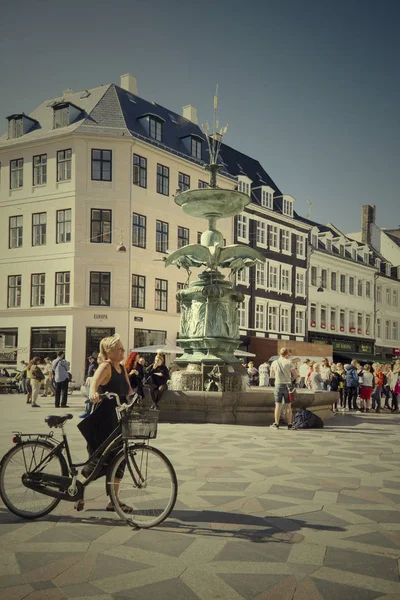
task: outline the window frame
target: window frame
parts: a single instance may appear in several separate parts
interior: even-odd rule
[[[100,243],[111,244],[112,242],[112,210],[110,209],[91,208],[90,217],[90,243],[95,243],[102,244]],[[99,234],[93,237],[93,227],[94,223],[99,223]],[[95,211],[100,213],[100,219],[94,219],[93,215]],[[109,231],[104,231],[104,224],[109,222]],[[108,221],[102,218],[105,213],[109,213],[109,219]],[[109,240],[105,240],[103,236],[109,236]]]
[[[249,239],[249,220],[247,216],[242,214],[238,214],[240,215],[237,215],[236,226],[236,236],[238,240],[241,240],[247,243],[248,243]]]
[[[146,305],[146,276],[138,274],[133,273],[131,280],[131,307],[137,309],[145,309]],[[134,279],[137,277],[135,286]]]
[[[163,136],[163,121],[159,119],[154,116],[149,116],[149,137],[157,141],[162,142]]]
[[[147,217],[138,213],[132,212],[132,246],[140,248],[146,248],[147,238]],[[139,222],[135,224],[135,217],[138,217],[139,221],[143,219],[144,221],[144,225]],[[137,234],[139,243],[135,243],[135,229],[137,229]],[[143,244],[140,243],[141,239],[141,233],[143,233]]]
[[[46,277],[46,273],[31,273],[31,292],[30,307],[39,307],[45,305],[45,295]],[[34,299],[34,290],[38,289],[38,295],[39,301],[36,305],[33,301]],[[34,277],[43,277],[43,281],[39,281],[38,283],[34,283]],[[40,298],[43,298],[43,302],[40,302]]]
[[[111,272],[99,271],[90,271],[89,280],[89,306],[111,306]],[[102,281],[104,275],[108,275],[108,303],[101,303],[102,297],[101,293],[102,287],[107,285],[107,282]],[[98,295],[99,293],[99,303],[92,302],[94,293],[92,286],[95,286],[96,284],[99,288]],[[99,281],[97,282],[92,281],[92,275],[99,275]]]
[[[291,233],[288,229],[281,228],[281,252],[284,254],[290,255],[291,253]]]
[[[55,306],[66,306],[70,305],[71,283],[71,271],[63,271],[61,272],[55,272]],[[58,276],[62,276],[63,281],[58,281]]]
[[[202,142],[193,136],[191,136],[191,156],[197,159],[201,160],[202,156]]]
[[[147,186],[147,158],[137,154],[133,154],[133,185],[136,185],[146,190]]]
[[[72,239],[72,208],[67,208],[65,209],[61,209],[56,211],[56,244],[70,243]],[[58,220],[62,213],[64,213],[64,221]],[[65,213],[69,213],[69,219],[65,219]],[[62,240],[61,237],[63,236],[67,238],[68,234],[70,239],[66,239]],[[67,226],[69,223],[69,232]],[[63,232],[59,231],[64,228]]]
[[[178,189],[179,189],[181,193],[190,189],[190,175],[188,175],[182,172],[178,172]]]
[[[170,171],[169,167],[167,167],[157,162],[157,176],[156,187],[157,193],[165,196],[169,196],[169,191]]]
[[[38,212],[36,213],[32,213],[32,247],[41,246],[46,245],[47,239],[47,212]],[[40,217],[39,219],[39,223],[34,223],[34,218],[38,216],[41,217],[42,215],[46,216],[44,222],[40,222]],[[37,244],[35,235],[37,230],[38,231],[40,240]],[[44,225],[44,230],[43,228]]]
[[[24,158],[11,159],[9,165],[10,172],[9,177],[10,177],[9,182],[9,189],[12,190],[19,189],[23,187],[24,163]],[[18,185],[13,185],[14,174],[16,174],[16,182]],[[14,162],[14,167],[12,166]]]
[[[190,232],[188,228],[181,226],[178,225],[177,230],[177,247],[178,249],[183,247],[184,246],[189,244],[190,236]],[[183,233],[184,235],[181,234]]]
[[[169,223],[156,219],[156,251],[164,254],[168,252],[169,238]]]
[[[154,301],[155,311],[168,312],[168,280],[163,279],[159,278],[155,278],[155,299]],[[160,287],[157,286],[161,283]]]
[[[8,230],[9,234],[8,247],[10,249],[14,249],[19,248],[23,246],[23,215],[14,215],[9,217],[9,226]],[[17,245],[11,245],[12,237],[12,232],[16,232],[15,234],[17,242]],[[11,221],[12,219],[17,219],[17,224],[14,226],[12,226]],[[21,218],[21,225],[18,225],[18,221]]]
[[[271,250],[279,252],[279,228],[277,225],[273,224],[268,224],[268,248]],[[275,243],[272,242],[274,241]]]
[[[21,307],[22,289],[22,274],[17,275],[8,275],[7,280],[7,308],[17,308]],[[13,297],[14,303],[10,303],[11,294]],[[13,280],[14,285],[10,285],[12,280]]]
[[[47,153],[43,154],[37,155],[32,156],[32,183],[33,187],[41,186],[47,184]],[[40,159],[39,164],[35,164],[35,159]],[[42,161],[43,157],[45,159],[43,163]]]
[[[91,180],[94,181],[108,182],[112,182],[113,169],[112,168],[112,160],[113,150],[107,149],[91,148]],[[100,166],[100,178],[94,178],[94,164],[99,162]],[[109,163],[109,179],[104,178],[104,165]],[[100,152],[100,158],[94,158],[94,152]],[[110,158],[108,159],[104,158],[103,155],[105,153],[110,153]]]
[[[57,182],[70,181],[72,177],[72,148],[67,148],[69,149],[61,150],[57,151],[57,166],[56,164],[57,172]],[[60,177],[61,171],[63,171],[64,176],[66,173],[66,177]],[[64,152],[64,156],[61,159],[60,155]],[[66,153],[70,153],[69,157],[66,156]],[[68,168],[69,170],[69,178],[68,175]]]

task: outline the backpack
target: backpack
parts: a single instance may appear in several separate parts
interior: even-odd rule
[[[294,418],[293,425],[294,429],[322,428],[324,427],[322,419],[318,416],[312,412],[306,409],[297,412]]]
[[[331,389],[331,391],[338,391],[340,382],[340,379],[337,373],[332,373],[332,378],[330,383]]]
[[[36,369],[32,372],[34,373],[30,372],[34,375],[34,379],[35,379],[40,382],[44,380],[45,378],[45,377],[40,367],[36,366]]]
[[[358,385],[358,376],[357,371],[353,368],[346,371],[346,387],[351,387],[351,388],[359,386]]]

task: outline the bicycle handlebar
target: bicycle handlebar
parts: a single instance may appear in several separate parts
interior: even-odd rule
[[[116,402],[117,402],[118,410],[121,412],[128,409],[129,408],[136,402],[138,397],[140,397],[135,393],[125,397],[130,398],[134,398],[133,402],[129,403],[131,404],[123,403],[121,406],[120,398],[118,394],[110,392],[106,392],[98,395],[101,398],[111,397],[115,398]]]

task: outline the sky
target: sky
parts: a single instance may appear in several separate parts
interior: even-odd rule
[[[71,88],[77,91],[109,83],[120,83],[120,75],[130,71],[137,79],[139,95],[181,113],[183,105],[191,104],[197,107],[200,123],[212,119],[213,96],[218,82],[220,123],[229,125],[225,143],[257,159],[283,192],[296,197],[295,210],[306,217],[308,212],[308,201],[312,202],[311,219],[321,223],[331,222],[344,232],[360,231],[362,204],[377,204],[377,225],[393,228],[400,225],[400,216],[393,218],[400,206],[398,189],[400,122],[399,114],[400,6],[399,0],[250,0],[244,1],[140,0],[70,0],[66,3],[43,0],[21,0],[8,6],[0,25],[0,132],[6,131],[6,116],[16,112],[28,113],[45,100],[62,95],[62,89]]]

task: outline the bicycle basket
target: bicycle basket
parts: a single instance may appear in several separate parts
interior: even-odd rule
[[[157,427],[159,415],[159,410],[150,410],[146,408],[139,409],[137,406],[134,410],[131,409],[121,416],[121,421],[122,435],[123,439],[130,439],[134,438],[147,439],[155,439],[157,436]]]

